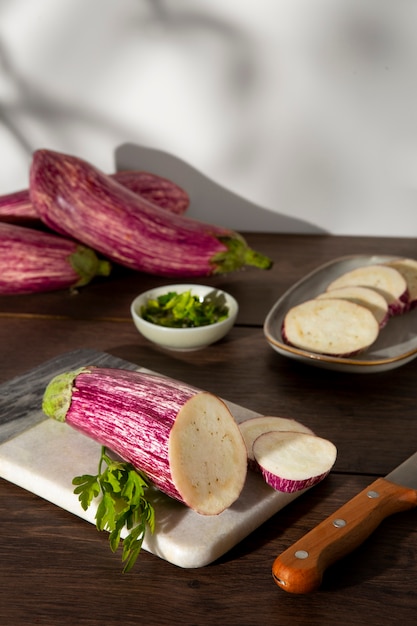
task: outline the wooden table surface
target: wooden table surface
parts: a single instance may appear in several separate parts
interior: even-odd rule
[[[218,561],[201,569],[182,569],[143,551],[133,571],[126,575],[120,573],[120,557],[110,552],[105,533],[98,533],[94,526],[0,478],[1,549],[0,622],[6,626],[35,625],[151,625],[180,624],[198,626],[214,624],[308,626],[415,624],[417,607],[417,510],[396,514],[385,520],[362,546],[327,571],[319,591],[299,596],[284,592],[272,581],[271,568],[276,556],[377,477],[385,475],[417,449],[417,360],[387,372],[356,374],[330,371],[308,366],[278,355],[267,343],[261,330],[265,316],[278,297],[299,279],[322,264],[348,254],[389,254],[417,257],[415,239],[404,239],[258,234],[246,234],[249,244],[273,258],[276,264],[268,273],[253,269],[196,281],[229,290],[241,304],[237,324],[224,340],[202,351],[183,353],[167,352],[141,338],[130,321],[129,306],[135,295],[149,287],[174,282],[117,268],[111,278],[99,280],[76,293],[62,292],[0,298],[0,382],[5,382],[60,354],[82,347],[103,351],[208,390],[259,413],[286,416],[302,421],[318,434],[333,441],[338,447],[338,459],[329,477],[275,515]]]

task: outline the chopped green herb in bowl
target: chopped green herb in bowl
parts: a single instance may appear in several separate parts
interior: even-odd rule
[[[153,298],[149,298],[146,304],[142,305],[140,311],[141,315],[146,321],[163,326],[178,328],[190,328],[212,324],[225,320],[229,314],[229,308],[226,303],[224,293],[211,292],[205,296],[199,296],[192,293],[191,289],[180,293],[172,291]]]
[[[222,338],[234,325],[238,311],[238,305],[235,299],[229,294],[219,289],[202,285],[184,285],[170,285],[149,290],[135,298],[131,306],[131,313],[136,327],[147,339],[164,347],[175,350],[195,350],[211,344]]]

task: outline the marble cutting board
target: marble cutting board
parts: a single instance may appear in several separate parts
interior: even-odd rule
[[[84,513],[77,498],[73,493],[72,478],[77,475],[96,472],[101,446],[69,426],[45,417],[40,408],[44,389],[54,375],[88,364],[150,371],[136,365],[105,353],[88,350],[77,350],[58,357],[0,386],[0,476],[74,514],[93,524],[96,509],[93,505]],[[182,568],[196,568],[205,566],[219,558],[273,515],[302,493],[288,494],[276,492],[266,485],[261,476],[249,471],[245,486],[238,500],[228,509],[218,516],[202,516],[155,490],[153,497],[156,519],[155,534],[147,533],[142,548],[167,561]],[[258,414],[225,400],[238,423]]]

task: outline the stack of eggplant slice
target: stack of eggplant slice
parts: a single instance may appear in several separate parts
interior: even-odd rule
[[[332,281],[323,292],[309,300],[292,307],[286,314],[282,326],[282,337],[287,344],[316,353],[339,357],[350,357],[362,353],[375,343],[381,331],[389,322],[391,318],[408,312],[417,306],[417,261],[409,258],[397,258],[387,262],[360,266],[341,275]]]

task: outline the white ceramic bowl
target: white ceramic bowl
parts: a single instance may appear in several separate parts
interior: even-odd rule
[[[135,326],[142,335],[152,342],[168,349],[179,351],[188,351],[201,349],[219,340],[227,334],[234,324],[238,313],[238,303],[230,294],[214,287],[195,284],[176,284],[167,285],[151,289],[137,296],[131,304],[131,313]],[[181,293],[189,290],[194,295],[205,297],[209,293],[214,291],[223,296],[229,309],[228,318],[220,322],[204,326],[189,328],[173,328],[156,325],[143,319],[140,314],[141,307],[151,298],[155,298],[171,291]]]

